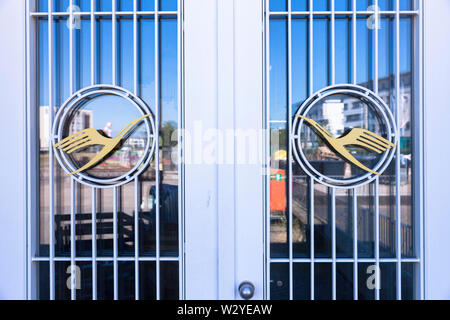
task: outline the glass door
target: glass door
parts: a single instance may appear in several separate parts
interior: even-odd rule
[[[267,298],[275,299],[423,299],[423,253],[420,235],[422,216],[415,197],[417,176],[416,154],[420,154],[420,146],[415,142],[418,131],[418,95],[421,88],[419,51],[420,1],[266,0],[265,5],[266,69],[266,103],[267,127],[270,131],[267,150],[271,165],[267,172]]]
[[[183,272],[182,245],[183,215],[181,201],[183,192],[182,165],[178,160],[181,150],[178,137],[182,124],[181,91],[181,1],[173,0],[68,0],[64,1],[41,0],[28,2],[30,62],[29,66],[32,112],[31,118],[35,148],[30,161],[36,175],[32,178],[33,202],[30,225],[30,273],[32,281],[29,299],[183,299]]]

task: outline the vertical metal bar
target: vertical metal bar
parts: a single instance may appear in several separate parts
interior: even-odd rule
[[[117,187],[113,187],[113,280],[114,296],[114,300],[118,300],[118,258],[118,231],[118,222],[117,224],[118,217],[117,198],[117,194],[118,192]]]
[[[379,14],[378,0],[374,0],[375,19],[374,38],[374,64],[373,68],[374,76],[373,84],[374,88],[374,92],[378,95],[378,89],[379,85],[378,83],[379,61],[379,55],[378,51],[379,43],[379,29],[380,27],[379,22],[380,12]]]
[[[314,243],[315,235],[315,228],[314,223],[315,225],[314,202],[314,179],[310,176],[309,183],[309,198],[310,220],[310,250],[311,266],[310,273],[311,277],[310,279],[311,283],[310,294],[311,301],[315,299],[315,286],[314,282],[315,272],[315,247]]]
[[[135,198],[134,232],[135,256],[135,300],[139,300],[139,218],[140,210],[139,206],[140,192],[140,188],[139,177],[136,177],[134,182],[135,188],[134,194]],[[133,0],[133,73],[134,93],[137,97],[138,93],[138,87],[137,52],[137,0]]]
[[[27,114],[26,117],[27,133],[26,137],[27,155],[27,215],[27,263],[27,299],[30,300],[34,298],[35,294],[34,286],[32,284],[34,281],[33,270],[34,264],[31,260],[35,254],[34,247],[35,240],[34,233],[37,228],[32,215],[34,208],[32,205],[33,194],[32,181],[34,180],[31,171],[32,156],[33,152],[31,146],[31,138],[32,134],[31,125],[33,118],[30,111],[31,111],[31,72],[30,68],[31,56],[31,24],[36,25],[36,21],[30,16],[30,4],[27,0],[25,4],[26,8],[26,85],[26,102],[27,106],[26,110]]]
[[[331,204],[331,208],[332,230],[332,299],[336,301],[336,199],[336,189],[334,188],[330,188]]]
[[[314,79],[313,72],[313,65],[314,61],[313,54],[313,0],[309,0],[309,96],[313,96],[314,87],[313,83]]]
[[[332,226],[332,299],[336,301],[336,192],[335,188],[331,188],[331,204]],[[335,86],[335,1],[331,0],[331,62],[331,84]]]
[[[50,124],[49,129],[49,205],[49,266],[50,278],[50,299],[55,300],[55,264],[54,259],[55,255],[54,240],[54,162],[52,142],[52,127]],[[54,120],[53,82],[53,7],[53,0],[48,0],[48,59],[49,71],[48,69],[49,84],[48,88],[49,90],[49,123],[52,124]]]
[[[92,246],[92,296],[93,300],[97,300],[97,260],[96,262],[97,253],[97,205],[96,188],[92,187],[92,204],[91,202],[92,207]],[[91,85],[95,85],[95,17],[94,13],[95,9],[95,0],[91,0],[90,15],[90,24],[91,37],[90,41],[91,49],[90,47],[91,59]]]
[[[266,118],[266,143],[265,147],[266,157],[265,156],[266,162],[266,217],[265,223],[266,235],[266,298],[270,300],[270,250],[271,235],[270,234],[270,163],[270,130],[270,68],[269,70],[270,62],[270,47],[269,43],[270,39],[269,34],[270,19],[269,4],[269,0],[265,0],[265,5],[265,79],[266,86],[265,91],[265,98],[266,110],[265,114]]]
[[[354,260],[353,265],[353,290],[354,300],[358,300],[358,226],[357,193],[357,188],[354,188],[352,193],[353,213],[353,256]],[[356,73],[357,65],[357,49],[356,47],[357,43],[356,39],[357,31],[356,33],[357,27],[356,2],[356,0],[353,0],[352,3],[352,83],[357,85],[357,71]]]
[[[95,26],[96,22],[94,13],[95,9],[95,0],[91,0],[90,17],[91,36],[90,43],[91,47],[90,50],[91,58],[91,85],[95,85]]]
[[[357,206],[357,189],[355,188],[352,193],[352,200],[353,222],[353,260],[354,258],[353,267],[353,296],[354,300],[358,300],[358,229]]]
[[[160,100],[159,79],[160,75],[159,60],[159,12],[159,1],[155,1],[155,69],[155,100],[156,130],[155,137],[157,140],[155,156],[155,180],[156,184],[155,188],[156,206],[155,214],[156,228],[156,299],[160,301],[160,207],[160,178],[159,141],[160,111]]]
[[[310,224],[311,232],[311,270],[310,272],[311,276],[310,280],[311,288],[311,300],[315,300],[315,259],[314,236],[315,221],[314,212],[314,180],[311,176],[310,181],[309,196],[310,204],[311,226]],[[314,80],[313,75],[313,65],[314,61],[313,56],[313,0],[309,0],[309,62],[308,60],[309,68],[309,96],[312,96],[314,88],[313,83]]]
[[[92,188],[92,216],[92,299],[97,301],[97,201],[96,192],[95,188]]]
[[[357,45],[356,39],[357,31],[356,33],[357,28],[357,24],[356,5],[356,0],[353,0],[352,7],[353,11],[352,16],[352,82],[353,84],[357,84],[357,75],[356,71],[357,67],[357,59],[356,54],[357,56],[357,52],[356,43]]]
[[[118,187],[114,187],[113,190],[113,258],[114,296],[114,300],[118,300],[119,296],[118,291],[118,259],[117,261],[118,253],[118,208],[117,208]],[[116,0],[112,0],[112,83],[115,87],[116,83],[116,26]]]
[[[112,85],[116,86],[116,51],[117,53],[116,46],[116,0],[112,0]]]
[[[293,235],[292,237],[293,229],[292,196],[293,181],[292,170],[292,137],[291,139],[292,131],[292,42],[292,37],[291,0],[288,0],[288,62],[288,73],[287,77],[288,85],[288,108],[287,112],[288,118],[288,133],[289,131],[288,140],[288,218],[289,222],[288,229],[289,255],[289,296],[290,300],[293,300]]]
[[[177,10],[177,95],[178,117],[178,165],[178,184],[179,188],[178,197],[178,241],[179,251],[178,255],[179,285],[179,298],[184,300],[184,279],[183,275],[184,265],[184,252],[183,229],[184,231],[183,222],[183,198],[182,196],[184,188],[183,179],[183,163],[184,165],[183,157],[184,149],[183,151],[184,144],[182,140],[182,130],[183,126],[182,123],[183,119],[182,114],[182,61],[181,57],[182,47],[182,21],[181,16],[182,0],[179,0]]]
[[[424,162],[422,148],[423,150],[423,126],[424,122],[423,93],[423,53],[423,0],[418,0],[419,12],[417,19],[419,26],[418,45],[419,68],[419,97],[418,101],[419,115],[418,119],[419,131],[419,143],[420,147],[416,151],[416,157],[420,157],[418,174],[420,174],[419,185],[419,197],[420,201],[419,216],[420,229],[419,236],[419,268],[420,300],[425,300],[424,277],[424,215],[423,182],[424,184],[423,172]]]
[[[75,182],[74,178],[70,178],[71,201],[70,234],[71,239],[70,244],[71,250],[71,278],[72,282],[71,289],[71,299],[76,301],[76,286],[74,286],[76,274],[75,269],[75,249],[76,251],[75,242],[76,223],[75,216],[75,204],[76,200],[75,189]],[[71,96],[74,92],[74,83],[73,50],[74,52],[73,29],[74,20],[73,13],[73,1],[71,0],[69,5],[70,11],[69,20],[69,39],[70,44],[69,47],[69,54],[70,68],[69,75],[70,79],[69,83],[70,91]]]
[[[378,176],[375,180],[373,187],[374,187],[374,198],[375,220],[375,263],[377,272],[378,272],[380,265],[379,245],[380,239],[379,235],[380,233],[380,228],[379,224],[380,220],[379,209],[379,179]],[[380,298],[380,290],[379,286],[376,286],[375,291],[375,300],[379,300]],[[378,279],[379,281],[379,277],[377,280],[377,284],[379,284]]]
[[[134,256],[135,262],[135,300],[139,300],[139,215],[140,211],[139,209],[140,187],[140,183],[138,178],[136,177],[134,181],[135,187],[135,195],[134,193],[135,199],[135,215],[134,220],[135,238],[134,243],[135,241],[135,258]]]
[[[71,239],[70,244],[70,248],[71,253],[70,257],[71,265],[71,300],[76,300],[76,288],[75,284],[77,279],[76,278],[77,275],[75,271],[75,249],[76,251],[75,244],[75,230],[76,232],[75,225],[75,206],[76,198],[75,181],[72,177],[70,181],[71,191],[71,211],[70,222],[71,226],[70,231],[70,237]]]
[[[375,19],[374,38],[374,62],[373,71],[374,75],[373,80],[373,85],[375,94],[378,95],[379,91],[378,75],[379,71],[378,69],[379,63],[379,54],[378,50],[379,44],[379,13],[378,0],[374,0]],[[380,264],[379,260],[380,232],[380,223],[379,200],[379,177],[376,177],[374,184],[374,197],[375,201],[374,205],[375,213],[375,250],[376,270],[379,270]],[[380,289],[378,285],[375,290],[375,300],[380,300]]]
[[[397,263],[396,267],[397,287],[397,300],[401,300],[402,295],[401,294],[401,193],[401,184],[400,177],[401,173],[400,166],[400,146],[398,146],[396,150],[395,166],[396,168],[396,216],[397,220],[396,231],[396,255]],[[395,69],[396,67],[395,74],[395,118],[397,129],[396,136],[398,143],[400,140],[400,67],[400,11],[399,0],[396,0],[395,15]]]
[[[335,0],[330,0],[331,4],[331,84],[335,86],[335,76],[336,72],[335,63],[335,16]]]

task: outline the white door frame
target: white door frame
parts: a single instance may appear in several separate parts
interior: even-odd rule
[[[254,281],[258,298],[262,297],[261,291],[264,275],[263,267],[262,214],[263,190],[260,172],[258,166],[223,166],[186,164],[186,224],[185,228],[186,282],[186,299],[236,298],[238,283],[244,279]],[[193,129],[196,121],[203,121],[204,128],[226,128],[232,125],[238,128],[252,128],[262,125],[262,79],[259,75],[261,69],[262,27],[261,0],[187,0],[185,4],[185,93],[186,129]],[[1,100],[0,135],[7,138],[0,141],[0,149],[9,155],[0,157],[2,172],[0,190],[0,299],[27,299],[27,293],[27,255],[27,173],[33,169],[26,166],[27,150],[27,124],[26,63],[26,0],[1,0],[0,5],[0,41],[3,49],[0,53],[0,94]],[[450,210],[447,202],[450,174],[447,163],[450,156],[450,148],[443,147],[450,117],[450,102],[448,98],[450,42],[445,32],[450,29],[450,6],[447,0],[426,0],[424,4],[424,183],[423,187],[425,222],[425,299],[450,299],[450,251],[447,247],[450,243]],[[210,147],[216,143],[205,141],[204,146]],[[246,223],[255,227],[246,231]]]
[[[251,281],[255,286],[255,298],[263,299],[264,295],[264,238],[263,181],[261,161],[240,161],[237,150],[241,150],[245,134],[261,133],[263,121],[263,65],[262,0],[190,0],[184,2],[184,31],[185,65],[184,86],[185,129],[192,141],[186,142],[186,157],[185,174],[185,253],[186,299],[239,299],[238,286],[242,281]],[[257,153],[262,154],[263,143],[261,136],[257,135]],[[229,133],[239,133],[230,139]],[[198,131],[203,132],[203,137],[199,138]],[[200,154],[207,158],[198,159]]]

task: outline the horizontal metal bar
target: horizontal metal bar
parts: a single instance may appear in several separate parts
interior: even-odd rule
[[[311,14],[310,11],[292,11],[291,14],[293,16],[308,16]],[[352,11],[335,11],[334,10],[334,15],[347,16],[352,16],[354,12]],[[269,15],[272,16],[287,16],[290,14],[286,11],[280,11],[278,12],[270,12]],[[332,15],[333,13],[332,11],[313,11],[312,14],[315,15]],[[399,15],[419,15],[419,11],[414,11],[408,10],[410,11],[401,11]],[[362,15],[366,16],[368,15],[372,15],[375,13],[372,11],[356,11],[356,15]],[[397,11],[379,11],[379,15],[395,15]]]
[[[314,258],[314,260],[307,258],[295,258],[291,260],[295,263],[309,263],[313,261],[316,263],[332,263],[334,259],[330,258]],[[289,263],[290,259],[286,258],[274,258],[269,260],[272,263]],[[336,263],[350,263],[355,262],[354,258],[336,258]],[[380,258],[378,261],[381,263],[395,263],[399,261],[395,258]],[[375,263],[377,259],[373,258],[362,258],[357,260],[358,263]],[[415,258],[405,258],[400,260],[401,262],[408,263],[419,263],[421,259]]]
[[[32,258],[33,263],[34,262],[41,262],[50,261],[50,258],[46,257],[36,257]],[[179,261],[179,257],[160,257],[159,260],[162,261]],[[76,257],[75,256],[74,261],[87,261],[85,262],[93,261],[92,257]],[[114,261],[114,257],[96,257],[95,261]],[[135,261],[135,257],[117,257],[117,261],[131,261],[131,262]],[[156,257],[140,257],[136,260],[141,261],[156,261]],[[55,261],[71,261],[71,257],[56,257],[52,260]]]
[[[133,17],[133,11],[124,11],[120,12],[118,11],[114,13],[117,16],[125,16],[130,15],[128,16]],[[159,11],[158,14],[162,16],[167,15],[172,15],[176,16],[178,14],[177,11]],[[33,16],[42,17],[46,17],[50,14],[46,12],[31,12],[30,15]],[[155,11],[137,11],[136,13],[138,16],[141,15],[155,15]],[[52,12],[51,15],[54,16],[70,16],[70,12]],[[112,12],[97,12],[93,12],[95,16],[112,16]],[[73,12],[73,16],[90,16],[92,12]]]

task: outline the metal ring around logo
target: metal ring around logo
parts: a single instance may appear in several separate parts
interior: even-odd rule
[[[79,182],[85,185],[98,188],[107,188],[120,186],[129,182],[142,173],[148,166],[154,154],[156,146],[154,115],[150,108],[139,98],[127,90],[120,87],[109,85],[96,85],[81,89],[72,95],[59,109],[55,116],[52,129],[52,142],[53,146],[63,139],[63,131],[68,120],[73,112],[80,108],[84,103],[99,96],[107,95],[111,95],[123,98],[135,106],[141,115],[152,115],[142,120],[145,124],[147,133],[147,139],[143,155],[134,166],[126,173],[118,177],[102,179],[90,176],[82,172],[73,174],[72,177]],[[63,151],[53,147],[56,158],[58,162],[65,172],[69,174],[77,169],[69,158]]]
[[[338,179],[324,175],[314,168],[304,154],[301,142],[301,130],[306,121],[298,116],[306,117],[311,108],[324,98],[338,94],[343,94],[354,97],[370,106],[378,111],[380,118],[383,120],[388,141],[396,145],[396,146],[383,153],[382,157],[372,169],[382,174],[390,164],[396,152],[398,137],[398,133],[394,118],[389,108],[382,99],[369,89],[356,85],[345,84],[343,85],[336,85],[325,88],[319,91],[305,101],[295,113],[293,121],[291,137],[293,144],[294,157],[305,172],[317,182],[330,187],[346,189],[353,188],[367,184],[375,180],[378,175],[368,172],[363,175],[349,179]]]

